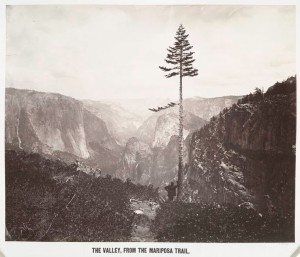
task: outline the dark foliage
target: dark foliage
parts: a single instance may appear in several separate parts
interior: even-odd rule
[[[287,79],[281,82],[277,82],[272,86],[264,93],[262,89],[256,88],[254,92],[247,95],[238,101],[238,104],[261,102],[264,98],[269,97],[269,98],[277,95],[288,95],[296,92],[296,76],[292,76]]]
[[[191,141],[190,161],[190,181],[195,182],[195,188],[199,190],[199,201],[205,201],[223,203],[250,201],[259,209],[274,207],[276,211],[291,217],[294,212],[295,176],[296,115],[296,77],[290,77],[286,81],[273,85],[265,94],[257,88],[256,93],[244,97],[241,102],[228,109],[224,109],[218,116],[214,116],[209,123],[193,134]],[[199,162],[208,172],[204,173],[199,166]],[[247,190],[242,191],[240,185],[244,186]],[[224,191],[224,184],[229,190]],[[236,176],[228,178],[228,174]],[[226,169],[221,162],[226,163]],[[257,97],[254,102],[253,95]],[[235,183],[231,183],[233,178]]]
[[[194,52],[190,51],[193,47],[190,44],[188,40],[188,34],[186,34],[186,31],[183,26],[184,25],[180,25],[176,33],[174,46],[167,49],[168,53],[165,62],[172,67],[166,67],[162,66],[158,67],[163,71],[169,73],[165,75],[168,78],[179,75],[181,77],[189,76],[193,77],[198,75],[198,70],[193,67],[193,63],[195,60],[193,57]]]
[[[290,77],[286,81],[273,85],[266,93],[257,88],[254,93],[246,96],[228,109],[224,109],[220,114],[211,118],[210,122],[192,135],[190,155],[189,185],[192,192],[188,196],[202,205],[172,206],[166,206],[162,208],[160,216],[164,215],[169,217],[175,224],[172,229],[174,234],[179,236],[170,240],[184,240],[177,237],[188,236],[188,241],[247,242],[267,242],[294,241],[295,191],[295,156],[296,134],[296,77]],[[180,231],[181,226],[195,226],[195,235],[188,234],[189,229]],[[182,217],[198,214],[200,221],[195,220],[190,223]],[[167,231],[163,226],[159,236],[168,238]],[[247,209],[236,207],[245,203],[250,204],[251,208]],[[211,207],[213,204],[221,208]],[[209,232],[206,236],[205,231]],[[207,204],[205,208],[203,204]]]
[[[107,176],[97,178],[76,170],[76,165],[68,165],[60,161],[46,158],[38,154],[20,151],[8,150],[6,154],[6,226],[14,241],[128,241],[132,229],[133,213],[130,209],[129,202],[130,197],[144,199],[155,198],[156,194],[152,187],[137,185]]]
[[[208,205],[189,203],[170,202],[162,205],[158,212],[152,229],[156,231],[158,241],[169,242],[286,242],[294,241],[293,224],[290,218],[276,214],[272,216],[266,213],[260,214],[251,208],[241,207],[230,205],[219,207]]]

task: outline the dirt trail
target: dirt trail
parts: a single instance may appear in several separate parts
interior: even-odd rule
[[[130,200],[131,204],[131,208],[135,213],[134,223],[133,228],[131,235],[131,241],[138,242],[152,242],[156,241],[155,235],[150,229],[151,225],[155,218],[157,209],[160,205],[156,202],[147,200],[143,201],[132,199]]]

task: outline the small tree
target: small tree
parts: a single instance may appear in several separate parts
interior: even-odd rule
[[[193,67],[193,63],[195,60],[193,57],[194,52],[190,51],[192,48],[187,38],[189,36],[183,26],[184,25],[180,25],[176,33],[174,46],[167,49],[168,53],[165,60],[169,67],[165,67],[161,66],[159,68],[167,73],[164,77],[170,78],[174,76],[179,76],[179,147],[178,170],[178,199],[180,200],[182,196],[183,169],[183,102],[183,93],[182,95],[183,78],[188,76],[192,77],[198,75],[198,70]]]

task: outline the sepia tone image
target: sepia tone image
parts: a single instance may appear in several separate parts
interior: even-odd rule
[[[5,157],[5,237],[7,241],[110,242],[294,242],[295,216],[296,103],[296,42],[295,7],[282,5],[273,6],[229,5],[152,6],[52,5],[6,5]]]

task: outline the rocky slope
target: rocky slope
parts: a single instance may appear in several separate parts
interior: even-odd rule
[[[50,156],[50,158],[36,153],[30,153],[20,150],[5,150],[5,166],[6,228],[11,236],[9,240],[18,241],[71,241],[75,242],[126,241],[131,240],[131,233],[134,228],[134,213],[131,209],[131,199],[133,198],[140,202],[150,199],[156,199],[157,195],[152,188],[140,186],[107,177],[96,177],[90,176],[79,170],[73,165],[69,165]]]
[[[6,88],[6,94],[5,105],[6,109],[5,122],[5,140],[6,144],[20,149],[49,154],[55,154],[60,153],[84,159],[96,160],[101,163],[101,158],[112,157],[120,151],[120,147],[109,133],[104,122],[96,116],[84,108],[83,104],[75,99],[58,94],[48,93],[44,93],[28,90],[21,90],[10,88]]]
[[[119,162],[118,168],[115,175],[119,178],[124,180],[128,178],[134,183],[149,184],[150,182],[153,154],[152,150],[149,145],[138,140],[138,139],[134,137],[130,138],[126,144],[123,154]]]
[[[189,169],[187,177],[189,192],[186,196],[195,201],[222,204],[230,203],[241,204],[252,204],[262,210],[272,211],[277,210],[284,213],[288,216],[293,215],[294,201],[296,115],[296,78],[292,77],[281,83],[277,83],[264,94],[259,89],[253,94],[247,95],[236,104],[211,119],[209,123],[192,135],[189,157]]]

